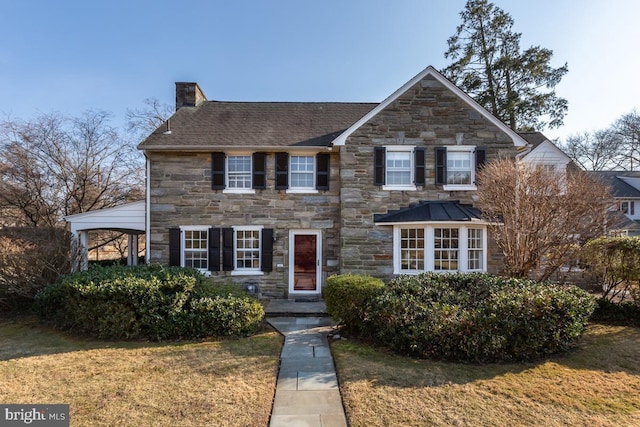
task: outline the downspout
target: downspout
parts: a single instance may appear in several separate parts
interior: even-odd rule
[[[150,227],[151,223],[150,212],[150,180],[151,174],[150,170],[151,166],[150,160],[148,156],[146,151],[144,152],[145,158],[145,177],[146,181],[145,186],[145,262],[147,265],[150,264],[150,234],[151,236]]]

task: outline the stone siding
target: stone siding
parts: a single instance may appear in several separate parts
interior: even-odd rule
[[[151,218],[150,241],[150,262],[168,264],[169,256],[169,228],[183,226],[226,227],[256,225],[274,229],[273,271],[260,276],[230,276],[228,272],[212,272],[212,276],[225,277],[241,284],[256,280],[263,295],[281,297],[285,296],[288,290],[288,249],[289,229],[318,229],[322,231],[323,276],[336,273],[339,256],[339,163],[337,150],[330,155],[330,190],[315,193],[287,194],[285,190],[275,190],[275,153],[267,153],[267,189],[255,190],[255,194],[233,194],[211,189],[211,153],[157,152],[148,153],[150,161],[150,212]],[[283,267],[277,268],[280,263]]]
[[[458,200],[462,203],[474,204],[477,199],[476,191],[444,191],[442,187],[435,184],[435,146],[468,145],[486,148],[486,161],[503,156],[514,157],[516,150],[510,137],[470,107],[434,78],[428,76],[415,85],[348,137],[344,146],[340,147],[341,211],[340,242],[341,253],[340,272],[345,273],[367,274],[387,279],[393,275],[393,239],[391,226],[375,226],[373,220],[375,214],[383,214],[422,200]],[[374,147],[387,145],[408,145],[426,148],[426,183],[415,191],[387,191],[374,184]],[[488,239],[488,271],[495,272],[501,270],[501,257],[492,239]]]

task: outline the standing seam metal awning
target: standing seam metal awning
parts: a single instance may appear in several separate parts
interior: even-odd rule
[[[459,201],[439,201],[422,201],[397,210],[388,211],[386,214],[374,214],[374,223],[426,222],[441,222],[464,221],[481,220],[481,215],[480,210],[469,205],[459,203]]]

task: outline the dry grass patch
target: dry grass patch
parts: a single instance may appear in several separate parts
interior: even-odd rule
[[[335,342],[332,347],[348,418],[352,426],[543,426],[629,426],[640,425],[640,329],[631,327],[615,327],[590,324],[579,347],[568,355],[530,364],[498,364],[478,366],[418,360],[392,355],[365,345],[348,341]]]
[[[198,426],[205,425],[228,426],[247,426],[266,425],[269,419],[276,380],[278,361],[282,340],[276,332],[264,331],[249,338],[199,342],[144,343],[136,342],[104,342],[79,340],[37,325],[34,319],[17,319],[0,323],[0,402],[23,403],[70,403],[71,425],[119,425],[123,426],[160,425]]]

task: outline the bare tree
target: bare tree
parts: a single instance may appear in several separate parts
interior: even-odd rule
[[[144,100],[145,107],[141,109],[127,109],[125,117],[127,121],[127,131],[132,132],[141,139],[154,131],[172,115],[174,111],[173,107],[163,104],[156,98],[148,98]]]
[[[584,170],[595,171],[600,171],[618,169],[622,168],[626,161],[621,140],[612,129],[608,129],[573,135],[568,138],[566,143],[562,145],[562,150],[578,165]]]
[[[607,222],[607,210],[614,202],[607,187],[591,179],[586,172],[573,169],[564,172],[548,170],[531,164],[517,163],[510,159],[501,159],[489,163],[478,174],[478,206],[491,224],[490,228],[497,244],[505,255],[505,273],[517,277],[531,277],[544,280],[550,277],[577,254],[579,244],[604,232]]]
[[[123,140],[115,129],[109,125],[110,113],[87,110],[82,116],[69,118],[59,114],[46,114],[29,121],[14,120],[8,119],[0,123],[0,142],[4,155],[0,160],[0,209],[12,216],[13,225],[46,226],[57,226],[62,216],[98,209],[141,198],[143,189],[143,164],[134,147]]]
[[[620,153],[625,159],[624,165],[626,169],[631,171],[640,169],[640,115],[635,109],[619,118],[612,127],[615,134],[619,140],[620,149]]]

